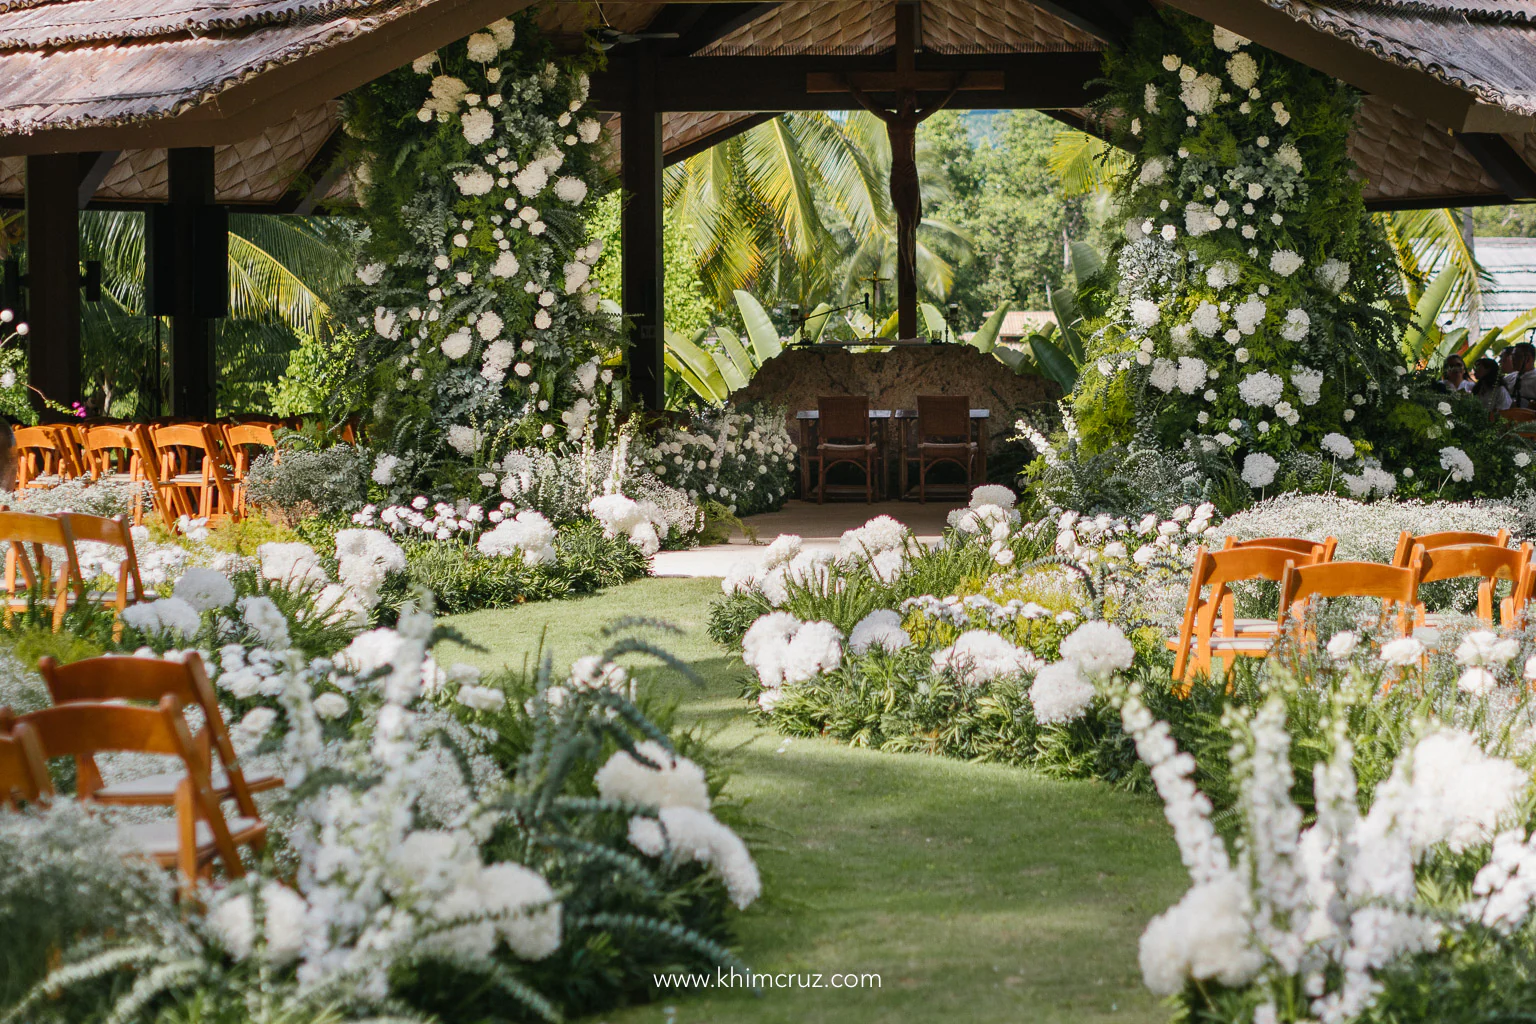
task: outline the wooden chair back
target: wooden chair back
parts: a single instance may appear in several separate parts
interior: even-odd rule
[[[970,438],[970,396],[950,396],[918,395],[916,399],[918,415],[917,430],[919,443],[967,442]]]
[[[1357,597],[1383,600],[1383,620],[1395,605],[1398,630],[1405,636],[1411,632],[1416,619],[1417,593],[1424,569],[1424,551],[1416,546],[1412,552],[1407,566],[1392,566],[1369,562],[1350,561],[1288,566],[1281,584],[1280,623],[1282,628],[1304,621],[1308,604],[1317,598]]]
[[[46,426],[17,427],[12,430],[17,454],[17,489],[45,488],[53,486],[70,476],[55,428]]]
[[[1308,539],[1278,536],[1256,538],[1244,540],[1229,536],[1224,541],[1223,550],[1257,547],[1286,550],[1311,557],[1314,561],[1323,562],[1332,561],[1337,545],[1337,537],[1329,536],[1322,541],[1313,541]]]
[[[71,595],[79,602],[87,599],[73,538],[68,523],[61,518],[20,512],[0,511],[0,545],[5,545],[5,591],[8,597],[7,613],[17,609],[19,600],[18,583],[27,591],[36,590],[39,600],[53,602],[53,625],[55,630],[61,628]],[[55,574],[48,548],[60,549],[64,556],[63,564]]]
[[[1493,626],[1494,588],[1498,579],[1512,580],[1511,596],[1516,605],[1524,605],[1519,599],[1521,589],[1528,589],[1529,582],[1526,578],[1531,568],[1532,545],[1527,541],[1518,548],[1487,544],[1471,544],[1434,548],[1424,552],[1422,582],[1470,578],[1479,578],[1478,599],[1478,617],[1486,624]],[[1417,603],[1417,619],[1422,624],[1425,614],[1423,603]],[[1511,625],[1511,616],[1505,608],[1505,625]]]
[[[8,734],[0,734],[0,807],[18,808],[22,803],[31,804],[49,800],[53,795],[53,789],[40,743],[34,730],[27,723],[15,723],[10,726]],[[7,710],[3,717],[10,718]]]
[[[161,487],[173,492],[197,492],[198,504],[195,511],[191,509],[185,493],[182,501],[188,506],[182,514],[207,516],[228,515],[233,505],[233,494],[222,464],[224,460],[218,438],[209,424],[200,422],[152,426],[149,431],[152,454],[157,461]]]
[[[142,444],[136,428],[122,425],[87,425],[81,428],[82,437],[81,446],[86,462],[86,469],[97,480],[114,476],[126,476],[131,479],[142,478]]]
[[[226,726],[218,699],[198,653],[189,651],[181,661],[107,655],[62,665],[48,655],[39,660],[39,671],[55,704],[120,700],[155,704],[170,696],[180,707],[197,706],[202,710],[205,725],[196,738],[202,751],[210,750],[219,760],[229,780],[231,793],[242,816],[257,817],[257,809]],[[82,789],[88,784],[92,793],[101,786],[99,775],[87,781],[82,773]]]
[[[1323,552],[1319,544],[1314,552],[1252,546],[1211,551],[1202,546],[1197,551],[1181,626],[1173,673],[1173,679],[1183,680],[1192,666],[1210,668],[1211,644],[1220,614],[1222,635],[1235,636],[1234,620],[1235,600],[1230,589],[1232,583],[1258,580],[1281,581],[1288,565],[1299,561],[1309,565],[1321,561]],[[1209,595],[1201,596],[1206,587]]]
[[[178,822],[182,837],[176,861],[187,880],[195,879],[199,871],[195,825],[205,823],[211,833],[214,848],[231,878],[243,877],[244,870],[218,800],[211,787],[207,761],[196,747],[176,697],[166,695],[153,707],[92,703],[67,703],[35,711],[16,720],[35,730],[45,758],[72,757],[82,768],[88,763],[94,772],[97,753],[120,752],[162,755],[180,758],[187,770],[186,780],[178,790],[176,802]],[[90,798],[90,792],[81,786],[78,796],[84,801]]]
[[[870,439],[869,400],[867,396],[819,396],[818,401],[818,430],[821,443],[868,443]]]
[[[1396,566],[1405,566],[1415,544],[1427,551],[1437,548],[1464,545],[1486,545],[1507,546],[1510,538],[1509,530],[1502,528],[1493,534],[1463,531],[1444,531],[1415,536],[1407,529],[1401,532],[1395,549],[1392,564]]]
[[[130,604],[147,600],[136,555],[131,526],[125,517],[108,518],[78,513],[63,513],[55,516],[63,522],[76,545],[82,542],[92,542],[110,545],[124,549],[119,565],[115,605],[119,613]],[[78,545],[75,553],[78,559]]]

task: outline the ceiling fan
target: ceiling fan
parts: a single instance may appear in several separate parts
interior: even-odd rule
[[[647,40],[670,39],[680,38],[680,34],[676,32],[639,30],[634,32],[624,32],[613,27],[609,22],[600,4],[596,7],[604,25],[593,31],[594,44],[600,51],[607,51],[618,45],[630,44]]]

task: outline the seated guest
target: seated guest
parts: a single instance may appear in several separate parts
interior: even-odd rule
[[[1524,409],[1536,407],[1536,347],[1528,342],[1520,342],[1510,347],[1513,351],[1512,358],[1513,371],[1505,376],[1504,381],[1505,387],[1510,396],[1512,407]]]
[[[1499,368],[1501,375],[1508,375],[1514,371],[1514,363],[1513,365],[1514,352],[1512,346],[1507,346],[1498,353],[1497,359]]]
[[[1505,390],[1498,362],[1489,357],[1482,357],[1473,365],[1476,381],[1471,390],[1471,394],[1481,402],[1486,411],[1492,414],[1500,412],[1510,407],[1511,401],[1508,391]]]
[[[1454,392],[1467,392],[1472,390],[1473,383],[1468,374],[1463,357],[1457,354],[1452,354],[1446,358],[1442,368],[1442,383],[1447,391]]]

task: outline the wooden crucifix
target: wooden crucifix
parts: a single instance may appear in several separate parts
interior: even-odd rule
[[[895,71],[856,73],[810,73],[807,77],[808,93],[850,92],[861,105],[885,123],[891,150],[890,193],[897,229],[897,287],[898,339],[917,339],[917,229],[923,216],[916,158],[916,133],[918,124],[947,105],[959,90],[1001,90],[1004,86],[1003,72],[978,71],[968,72],[918,71],[915,58],[920,46],[921,0],[900,0],[895,5]],[[942,94],[942,98],[927,107],[919,107],[919,93]],[[876,101],[876,94],[895,96],[891,106]]]

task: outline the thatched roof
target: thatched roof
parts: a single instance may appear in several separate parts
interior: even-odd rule
[[[103,203],[155,202],[165,198],[164,146],[215,144],[219,201],[288,210],[323,200],[344,201],[351,191],[344,175],[328,174],[337,126],[334,99],[344,91],[527,4],[518,0],[0,0],[0,201],[16,202],[21,192],[21,154],[30,152],[117,151],[94,196]],[[1524,0],[1165,0],[1349,81],[1368,92],[1350,145],[1376,205],[1431,205],[1536,197],[1536,3]],[[536,8],[543,28],[569,47],[586,45],[582,33],[603,19],[621,33],[664,28],[678,33],[672,55],[708,59],[879,55],[893,46],[892,0],[797,0],[776,4],[666,4],[608,0],[601,7],[573,0],[547,0]],[[937,55],[1082,53],[1103,47],[1128,25],[1073,14],[1080,9],[1129,13],[1150,8],[1148,0],[1089,5],[1025,0],[924,0],[920,25],[924,53]],[[684,155],[762,118],[748,111],[695,110],[664,115],[665,148],[670,157]],[[622,42],[609,53],[618,59],[633,51]]]

